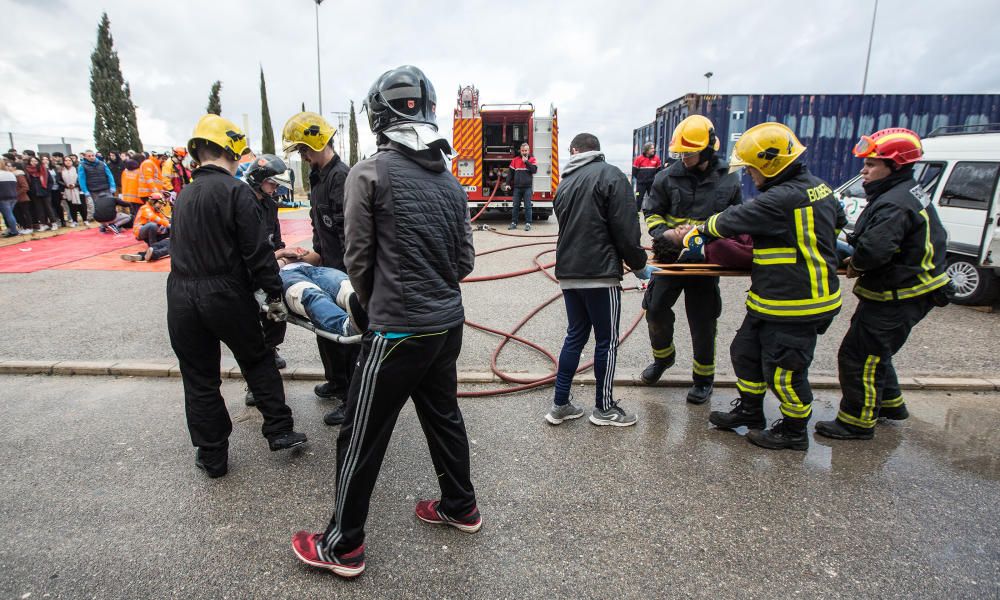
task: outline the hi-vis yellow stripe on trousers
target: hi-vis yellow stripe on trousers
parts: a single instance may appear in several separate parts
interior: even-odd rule
[[[807,418],[811,415],[811,404],[804,404],[795,392],[793,385],[793,380],[794,372],[784,369],[780,367],[776,367],[773,379],[773,384],[775,392],[781,401],[780,410],[787,417],[800,419]]]
[[[740,378],[737,378],[737,389],[742,392],[754,395],[762,395],[766,393],[767,385],[765,381],[757,382],[751,381]]]
[[[865,362],[862,374],[862,386],[864,393],[863,405],[859,417],[855,417],[843,411],[839,411],[837,418],[842,421],[851,425],[864,428],[873,428],[876,424],[875,407],[876,409],[878,391],[875,386],[875,373],[881,357],[869,355]]]
[[[693,361],[693,365],[692,369],[694,374],[702,376],[713,376],[715,373],[715,364],[702,364],[697,361]]]

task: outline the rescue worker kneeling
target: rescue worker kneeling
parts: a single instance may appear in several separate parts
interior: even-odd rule
[[[168,328],[172,347],[178,358],[184,387],[187,422],[193,445],[197,448],[196,465],[215,478],[226,474],[228,467],[228,439],[233,427],[220,390],[220,340],[230,348],[265,420],[261,429],[272,452],[304,444],[307,436],[294,431],[292,413],[285,401],[282,380],[264,340],[258,317],[259,307],[252,291],[259,288],[266,293],[269,318],[281,320],[288,316],[282,301],[282,285],[273,251],[265,241],[260,207],[248,185],[234,178],[238,158],[248,150],[246,137],[234,123],[211,113],[198,122],[187,148],[201,166],[193,175],[193,182],[183,189],[173,214],[172,241],[172,268],[167,282]]]
[[[877,418],[906,419],[908,414],[891,359],[905,342],[911,330],[935,306],[942,306],[948,302],[944,291],[949,282],[945,259],[947,235],[928,196],[913,178],[913,164],[922,157],[922,145],[918,135],[908,129],[890,128],[862,137],[854,149],[854,155],[864,159],[862,174],[868,201],[847,241],[855,250],[848,266],[848,278],[859,278],[854,288],[859,303],[838,355],[838,362],[842,399],[837,419],[816,423],[817,434],[836,439],[872,439]]]
[[[753,263],[751,273],[751,286],[746,303],[748,312],[731,345],[731,358],[740,395],[730,412],[712,411],[709,422],[725,430],[747,425],[749,441],[764,448],[807,450],[806,426],[811,414],[812,393],[807,377],[818,335],[825,333],[841,306],[836,249],[837,231],[847,223],[843,209],[828,185],[811,174],[799,158],[805,149],[790,129],[779,123],[764,123],[747,130],[736,144],[729,164],[746,167],[761,195],[754,200],[709,217],[699,229],[712,237],[728,237],[747,232],[753,239]],[[782,418],[767,430],[763,406],[764,395],[769,385],[779,399]]]

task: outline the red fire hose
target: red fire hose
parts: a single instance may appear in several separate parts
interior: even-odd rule
[[[543,309],[562,297],[561,291],[533,309],[509,332],[493,328],[467,320],[466,325],[475,329],[496,335],[502,338],[492,353],[490,361],[491,371],[502,380],[515,385],[509,387],[477,391],[459,392],[458,397],[481,397],[515,393],[552,384],[555,380],[557,361],[554,355],[539,345],[516,334]],[[534,379],[514,376],[503,371],[497,365],[498,358],[502,350],[511,340],[534,350],[549,360],[552,364],[550,372],[545,376]],[[557,279],[547,270],[554,266],[556,262],[542,263],[540,257],[555,251],[554,247],[535,254],[533,259],[534,267],[501,274],[465,278],[462,283],[469,283],[505,279],[540,272],[557,284]],[[518,248],[542,245],[554,245],[555,241],[521,243],[476,253],[477,257]],[[640,311],[620,338],[619,343],[624,342],[640,323],[644,313]],[[497,231],[491,228],[483,228],[498,235],[525,238],[554,238],[558,235],[524,235]],[[593,359],[583,364],[577,369],[578,373],[593,367]],[[494,198],[491,194],[489,201],[472,220],[478,218]],[[638,286],[629,286],[623,290],[637,290]]]

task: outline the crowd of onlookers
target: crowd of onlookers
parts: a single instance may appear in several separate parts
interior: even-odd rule
[[[4,238],[95,223],[104,231],[118,233],[121,226],[128,227],[154,194],[168,200],[190,182],[192,165],[185,161],[188,152],[179,146],[171,152],[108,152],[106,156],[91,150],[84,151],[83,155],[10,150],[3,155],[3,167],[0,171],[0,211],[6,226]]]

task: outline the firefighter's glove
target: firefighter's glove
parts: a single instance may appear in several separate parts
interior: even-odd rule
[[[266,318],[275,322],[281,322],[286,321],[289,313],[281,298],[267,302],[267,309]]]
[[[678,262],[695,263],[704,262],[704,252],[705,238],[697,228],[693,228],[683,237],[683,244],[684,248],[681,252],[678,258]]]

